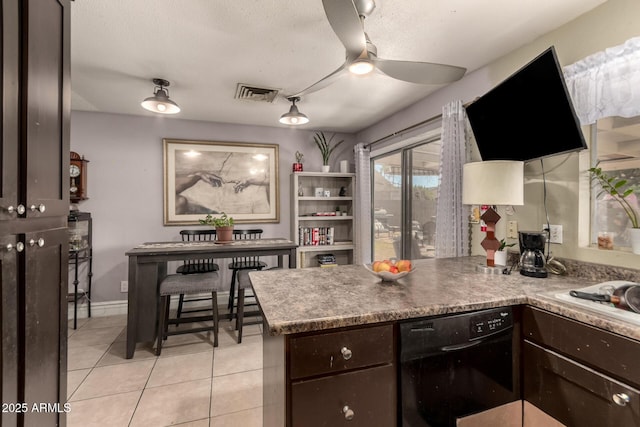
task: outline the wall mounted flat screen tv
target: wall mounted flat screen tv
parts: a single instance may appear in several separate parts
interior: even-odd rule
[[[467,114],[482,160],[512,160],[527,161],[562,153],[580,150],[587,148],[580,126],[568,93],[562,72],[553,46],[552,46],[497,86],[466,107]]]

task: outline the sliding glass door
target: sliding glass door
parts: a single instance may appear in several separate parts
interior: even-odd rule
[[[374,260],[394,258],[401,259],[415,259],[435,257],[435,239],[436,209],[439,175],[440,137],[435,137],[429,140],[372,158],[373,240],[372,254]]]

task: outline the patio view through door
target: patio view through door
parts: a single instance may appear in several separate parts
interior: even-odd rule
[[[374,260],[395,258],[400,259],[415,259],[435,257],[435,238],[436,208],[439,180],[439,163],[441,142],[439,136],[404,148],[372,158],[373,239],[372,255]]]

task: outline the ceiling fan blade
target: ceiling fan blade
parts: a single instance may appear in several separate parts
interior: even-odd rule
[[[433,63],[391,60],[387,60],[376,58],[373,61],[377,68],[385,74],[396,79],[419,84],[429,84],[434,85],[454,82],[462,78],[466,71],[466,68],[449,65]]]
[[[323,5],[325,13],[332,28],[346,49],[348,58],[352,60],[358,57],[366,48],[366,38],[359,14],[352,0],[323,0]]]
[[[317,91],[331,84],[336,80],[346,71],[349,61],[347,61],[334,71],[317,82],[297,93],[296,94],[287,96],[288,97],[298,97],[312,93]]]

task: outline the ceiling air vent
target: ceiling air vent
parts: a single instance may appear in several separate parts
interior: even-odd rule
[[[266,88],[262,88],[240,83],[238,82],[235,97],[235,99],[240,99],[253,101],[264,102],[272,103],[276,97],[279,91],[278,89]]]

